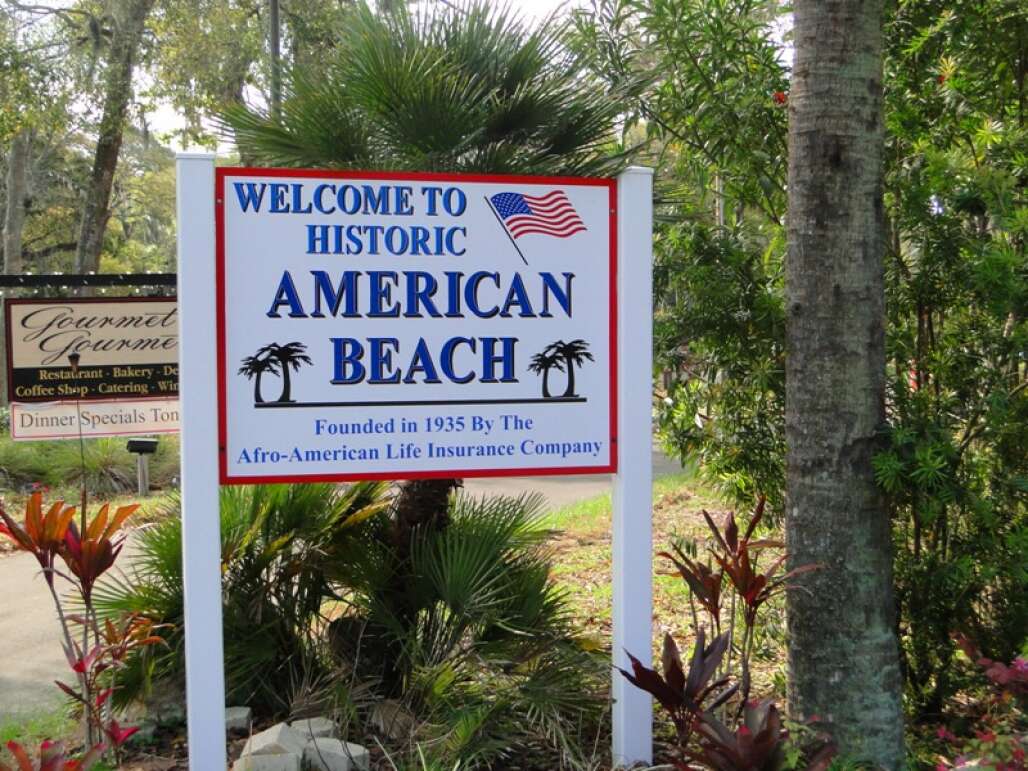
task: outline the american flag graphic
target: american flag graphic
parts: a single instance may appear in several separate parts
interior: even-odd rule
[[[559,189],[541,196],[531,196],[513,192],[503,192],[491,196],[490,201],[496,213],[510,234],[515,239],[527,234],[542,234],[564,238],[587,229],[565,193]]]

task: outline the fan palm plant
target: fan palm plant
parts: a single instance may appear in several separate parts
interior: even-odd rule
[[[624,103],[610,88],[595,81],[585,64],[563,44],[570,27],[552,17],[532,29],[508,8],[497,8],[482,0],[455,6],[434,5],[419,12],[402,6],[378,14],[365,3],[357,4],[340,31],[337,50],[316,72],[293,70],[286,79],[285,96],[279,113],[236,105],[222,115],[226,136],[237,143],[241,156],[269,166],[560,175],[610,175],[625,165],[629,152],[618,146],[616,126]],[[445,503],[455,480],[434,480],[408,483],[398,504],[400,510],[422,507],[419,519],[433,528],[445,515]]]
[[[323,616],[325,600],[334,594],[321,569],[321,555],[332,552],[388,506],[387,486],[382,483],[361,483],[344,489],[324,484],[223,488],[220,495],[226,685],[230,702],[251,704],[261,715],[288,712],[295,684],[318,673],[317,644],[326,620]],[[168,626],[160,632],[168,644],[145,650],[132,657],[116,697],[126,701],[143,695],[154,681],[176,682],[184,675],[182,533],[178,499],[174,499],[160,522],[139,532],[131,568],[123,578],[111,577],[96,589],[95,602],[101,614],[137,613]]]
[[[497,9],[480,0],[463,6],[413,12],[402,7],[390,13],[376,13],[364,3],[356,7],[339,33],[337,51],[317,73],[295,70],[287,77],[280,119],[266,111],[237,106],[223,114],[223,123],[244,156],[268,165],[301,167],[530,174],[603,175],[612,173],[625,163],[625,154],[616,151],[615,128],[621,109],[621,102],[592,78],[576,57],[562,43],[567,27],[551,18],[533,30],[508,9]]]

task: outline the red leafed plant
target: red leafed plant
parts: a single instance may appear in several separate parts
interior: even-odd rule
[[[958,632],[951,636],[971,661],[978,665],[994,689],[991,699],[984,700],[979,704],[983,711],[977,717],[977,727],[972,738],[962,740],[944,727],[938,730],[937,737],[958,752],[952,760],[941,756],[937,771],[945,771],[950,768],[982,768],[994,771],[1025,771],[1028,748],[1028,733],[1024,732],[1023,722],[1018,721],[1013,703],[1017,702],[1022,710],[1028,709],[1028,663],[1019,655],[1008,665],[984,656],[979,646],[966,634]]]
[[[42,497],[40,493],[33,493],[26,504],[24,519],[21,525],[9,516],[0,501],[0,535],[5,535],[13,541],[18,549],[32,554],[39,563],[43,571],[44,577],[52,589],[53,585],[55,560],[63,546],[65,536],[76,510],[72,507],[65,507],[63,501],[55,502],[44,515],[42,508]]]
[[[80,759],[73,759],[68,757],[62,744],[57,742],[44,741],[39,748],[38,761],[33,761],[26,750],[16,742],[10,741],[5,745],[17,764],[13,767],[0,760],[0,771],[87,771],[95,765],[100,759],[104,749],[103,745],[98,745],[90,750]]]
[[[737,684],[727,688],[728,677],[715,678],[730,641],[727,633],[716,637],[709,646],[705,646],[705,633],[702,627],[698,630],[688,675],[684,670],[677,645],[670,634],[665,635],[662,660],[663,676],[652,669],[647,668],[636,658],[629,653],[633,672],[621,669],[622,674],[637,687],[651,693],[669,715],[675,727],[679,744],[685,746],[689,742],[703,712],[715,709],[729,700],[738,688]],[[720,688],[719,693],[708,700]]]
[[[116,674],[133,650],[165,641],[153,633],[157,628],[152,621],[136,614],[123,617],[117,624],[108,619],[96,626],[97,642],[86,652],[74,641],[69,656],[69,663],[73,671],[79,674],[79,689],[58,680],[57,686],[81,706],[89,723],[99,728],[117,758],[122,746],[139,728],[133,727],[122,727],[111,714],[110,700],[115,688]],[[85,618],[73,617],[77,622],[86,623]]]
[[[696,642],[686,675],[677,646],[669,634],[664,639],[661,673],[647,667],[629,653],[633,671],[620,670],[634,685],[652,694],[669,716],[676,730],[677,746],[673,764],[684,771],[698,766],[724,771],[754,771],[777,768],[781,764],[784,746],[790,736],[775,706],[769,701],[750,701],[750,661],[759,611],[775,596],[791,587],[790,580],[820,567],[812,564],[785,571],[786,553],[773,556],[767,569],[758,568],[759,558],[765,550],[781,550],[785,545],[781,541],[752,538],[764,515],[765,501],[761,498],[742,536],[733,514],[729,513],[720,528],[708,512],[702,512],[711,533],[706,563],[698,556],[695,544],[688,549],[679,543],[659,555],[671,561],[690,590],[690,603],[699,603],[718,635],[706,646],[704,628],[700,625],[694,604],[693,614]],[[724,602],[726,581],[740,608],[742,639],[738,647],[740,675],[731,686],[733,641],[736,635],[735,613],[730,611],[726,620]],[[809,769],[827,768],[835,750],[822,736],[814,736],[814,747],[803,747]],[[729,728],[724,721],[734,722],[735,728]]]
[[[984,656],[979,647],[967,635],[958,632],[953,634],[953,638],[964,653],[974,662],[984,670],[985,676],[997,686],[1001,692],[1008,694],[1019,702],[1024,710],[1028,710],[1028,661],[1024,657],[1018,656],[1008,665]]]
[[[0,500],[0,534],[9,537],[19,549],[33,554],[41,566],[57,611],[64,637],[64,647],[70,668],[77,678],[74,685],[58,682],[57,686],[81,706],[84,717],[87,747],[93,747],[82,761],[67,760],[59,744],[47,744],[40,752],[40,769],[79,769],[86,759],[98,757],[108,745],[119,758],[121,746],[137,729],[121,727],[113,717],[110,698],[116,686],[116,673],[131,650],[163,641],[152,633],[152,623],[136,615],[125,617],[116,623],[110,620],[100,623],[92,602],[93,590],[98,579],[114,565],[127,537],[121,528],[139,505],[121,506],[112,513],[108,504],[103,505],[90,523],[83,515],[83,533],[74,524],[75,509],[58,500],[43,514],[42,494],[36,491],[27,500],[23,522],[19,524],[8,514]],[[84,613],[68,617],[53,582],[56,575],[72,583],[81,598]],[[28,755],[19,745],[7,745],[19,764],[19,769],[33,768],[25,765]],[[63,563],[66,573],[58,568],[57,557]],[[70,624],[78,625],[78,632],[74,635]]]

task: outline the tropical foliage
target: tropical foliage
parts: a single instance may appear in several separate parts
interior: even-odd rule
[[[908,704],[919,718],[936,718],[959,687],[973,683],[969,669],[957,665],[954,628],[972,630],[990,658],[1009,660],[1027,643],[1028,472],[1023,437],[1028,434],[1028,373],[1025,362],[1028,300],[1024,176],[1028,137],[1024,121],[1024,16],[1018,3],[996,0],[984,4],[911,2],[890,5],[886,26],[886,323],[889,393],[876,474],[891,507],[897,558],[897,580]],[[602,1],[596,7],[599,23],[580,16],[579,42],[600,75],[634,86],[634,107],[662,172],[655,251],[655,354],[660,382],[659,419],[666,447],[684,457],[699,457],[706,475],[742,503],[767,494],[772,521],[783,512],[784,438],[783,177],[789,75],[778,43],[783,25],[777,3],[763,0],[697,0],[685,3]]]
[[[294,68],[289,78],[280,120],[271,114],[236,106],[224,113],[225,125],[244,155],[266,165],[322,167],[593,175],[607,174],[623,163],[611,143],[621,107],[562,44],[563,26],[555,22],[529,28],[513,11],[478,2],[457,8],[378,14],[363,4],[350,16],[327,60],[315,69]]]
[[[18,523],[0,503],[0,535],[10,539],[19,550],[32,554],[40,565],[60,623],[64,651],[75,680],[73,686],[57,680],[56,684],[83,711],[87,752],[82,763],[96,761],[109,746],[118,761],[122,746],[138,729],[121,726],[111,711],[112,696],[120,687],[118,676],[129,654],[163,641],[153,635],[154,624],[132,613],[100,623],[93,600],[93,591],[98,579],[113,567],[127,537],[123,525],[139,506],[122,506],[113,510],[105,503],[90,521],[84,510],[81,514],[81,532],[74,521],[76,510],[57,500],[44,514],[41,493],[36,492],[28,498],[22,523]],[[40,748],[40,769],[78,767],[78,761],[67,760],[61,745],[47,742]],[[57,576],[73,584],[81,613],[69,616],[55,582]],[[22,767],[31,767],[27,752],[14,741],[6,745]],[[65,571],[56,568],[57,557],[63,563]]]
[[[565,602],[551,579],[545,531],[538,522],[541,498],[453,499],[446,524],[428,523],[409,528],[397,519],[383,483],[361,483],[343,490],[326,484],[222,489],[222,547],[227,688],[230,701],[252,704],[264,715],[286,715],[304,708],[332,709],[352,731],[371,724],[385,709],[400,728],[387,729],[401,749],[420,739],[444,757],[473,766],[493,762],[519,749],[575,758],[603,710],[602,660],[580,646]],[[167,644],[131,655],[117,698],[143,695],[149,687],[178,683],[183,677],[181,523],[174,515],[140,533],[137,558],[125,579],[111,580],[96,592],[102,613],[137,612],[168,627],[157,630]]]
[[[719,771],[770,770],[782,767],[791,735],[772,700],[751,699],[751,663],[759,613],[773,597],[784,592],[793,580],[822,566],[806,565],[784,570],[786,554],[775,554],[763,572],[756,565],[767,550],[781,549],[781,542],[753,537],[764,515],[765,502],[762,498],[741,536],[734,515],[730,513],[720,528],[706,510],[702,513],[712,536],[702,556],[696,542],[675,543],[672,551],[657,555],[671,561],[689,589],[695,642],[688,665],[683,664],[678,645],[670,634],[665,634],[660,672],[645,666],[629,652],[632,671],[619,670],[633,685],[650,693],[671,720],[676,739],[672,759],[675,769],[710,768]],[[796,740],[804,740],[803,746],[791,746],[794,769],[802,758],[809,769],[825,769],[836,752],[822,737],[808,737],[800,725]],[[718,634],[709,644],[697,605],[701,607],[703,620]],[[733,654],[738,649],[738,664],[733,668]],[[736,601],[742,612],[737,620]],[[724,604],[730,591],[731,605]],[[741,636],[736,621],[741,621]]]

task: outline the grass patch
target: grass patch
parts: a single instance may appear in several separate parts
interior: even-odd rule
[[[66,738],[76,730],[77,722],[70,718],[64,708],[39,712],[0,721],[0,745],[13,740],[35,751],[41,742],[47,739],[57,740]]]
[[[553,511],[543,522],[557,533],[554,541],[555,555],[554,575],[571,597],[571,605],[578,612],[580,624],[609,640],[612,590],[611,559],[612,504],[609,492]],[[653,523],[654,552],[666,548],[674,537],[704,537],[706,529],[700,514],[701,509],[716,511],[722,509],[717,494],[699,482],[694,473],[685,472],[656,478],[653,485],[654,516]],[[654,560],[654,605],[658,618],[683,616],[689,596],[681,580],[669,572],[660,560]],[[664,629],[658,629],[662,638]]]
[[[612,579],[611,566],[612,505],[610,494],[604,494],[555,510],[544,519],[546,525],[556,531],[553,541],[555,553],[553,575],[569,597],[569,604],[583,633],[594,636],[606,646],[611,642]],[[656,478],[653,487],[653,553],[668,549],[675,539],[696,540],[702,556],[709,531],[700,511],[707,510],[720,522],[728,510],[721,496],[694,473],[686,472]],[[683,648],[690,646],[693,633],[688,589],[668,561],[653,556],[654,654],[658,652],[665,633],[671,633]],[[765,610],[759,649],[755,656],[754,681],[756,693],[781,695],[781,670],[784,660],[784,603],[773,603]]]
[[[48,487],[60,496],[69,497],[76,489],[84,474],[90,492],[96,495],[113,495],[134,489],[136,484],[136,457],[127,451],[125,437],[86,439],[84,443],[84,469],[78,440],[26,442],[15,442],[8,436],[0,436],[0,492],[24,492],[33,484]],[[170,488],[179,475],[179,440],[177,436],[167,435],[160,438],[157,453],[150,458],[151,485],[156,488]]]

